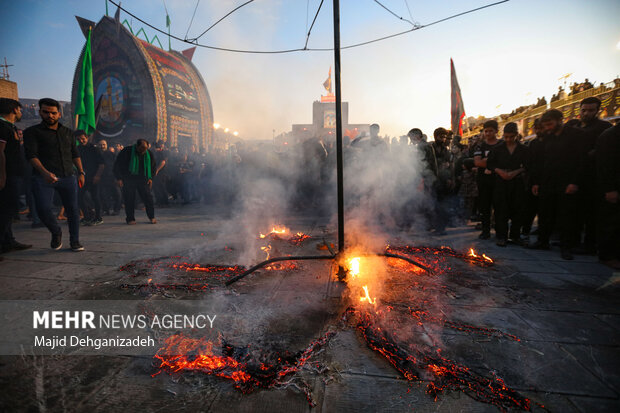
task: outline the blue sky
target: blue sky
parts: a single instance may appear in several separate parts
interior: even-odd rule
[[[534,101],[540,96],[550,97],[561,83],[558,78],[567,73],[574,73],[568,81],[608,82],[620,74],[620,26],[617,22],[620,6],[617,0],[570,1],[566,0],[512,0],[503,4],[369,46],[342,51],[343,99],[350,102],[349,121],[356,123],[380,123],[383,133],[393,136],[404,134],[412,127],[421,127],[428,135],[436,126],[448,126],[450,106],[449,59],[454,59],[467,114],[491,116]],[[312,103],[324,92],[322,85],[333,59],[331,52],[302,52],[283,55],[240,55],[197,48],[193,61],[205,80],[211,96],[216,122],[239,132],[242,137],[270,138],[273,128],[278,133],[290,130],[291,123],[310,123]],[[73,16],[77,15],[96,21],[105,13],[105,0],[10,1],[2,0],[3,12],[0,18],[1,58],[6,57],[10,64],[11,80],[18,82],[20,97],[35,98],[48,96],[68,101],[75,67],[84,39]],[[257,0],[238,11],[202,37],[200,43],[224,47],[267,50],[303,47],[307,25],[311,22],[320,0]],[[347,45],[406,30],[410,23],[397,20],[372,0],[341,0],[342,44]],[[483,1],[458,1],[380,0],[383,4],[402,17],[409,19],[408,4],[414,21],[422,24],[490,3]],[[201,0],[187,37],[195,36],[244,0]],[[124,0],[123,7],[160,28],[165,28],[164,2],[160,0]],[[172,32],[183,37],[187,31],[196,0],[167,0],[165,4],[172,21]],[[313,30],[309,47],[330,47],[332,43],[332,1],[326,0]],[[191,46],[172,40],[172,49],[181,50]],[[145,27],[149,37],[157,33]],[[115,6],[109,4],[110,15],[114,14]],[[133,20],[136,29],[144,25]],[[164,47],[168,43],[160,33]]]

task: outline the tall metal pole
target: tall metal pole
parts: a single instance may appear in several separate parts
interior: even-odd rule
[[[333,0],[334,47],[334,61],[335,93],[336,132],[337,162],[337,189],[338,211],[338,246],[339,254],[343,253],[345,249],[344,218],[343,173],[343,144],[342,121],[341,75],[340,42],[340,23],[339,0]],[[346,274],[345,269],[339,266],[339,277],[342,281]]]

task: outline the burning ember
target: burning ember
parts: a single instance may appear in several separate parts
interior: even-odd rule
[[[298,233],[289,239],[289,243],[293,244],[291,245],[299,246],[303,244],[303,242],[311,238],[312,237],[308,235],[301,232],[298,232]]]
[[[148,277],[147,282],[142,284],[133,284],[125,283],[120,285],[120,289],[140,290],[145,289],[151,292],[169,290],[202,291],[212,289],[223,284],[227,279],[245,272],[245,267],[241,266],[204,265],[183,261],[189,257],[174,256],[172,257],[163,257],[131,261],[127,264],[120,267],[118,271],[127,272],[131,278]],[[153,282],[154,276],[159,274],[167,279],[172,280],[179,278],[178,282]]]
[[[277,226],[273,226],[271,232],[270,232],[266,234],[260,233],[259,235],[259,239],[263,239],[268,237],[271,236],[273,240],[274,239],[279,239],[279,236],[282,235],[289,233],[289,229],[284,226],[276,225]]]
[[[294,383],[290,377],[302,368],[320,347],[324,346],[335,333],[329,332],[318,339],[310,343],[306,349],[294,354],[287,352],[282,353],[258,354],[251,350],[251,346],[237,347],[224,342],[216,348],[213,342],[203,339],[196,339],[181,335],[174,335],[167,338],[163,347],[159,349],[155,356],[160,362],[159,371],[152,375],[157,375],[164,371],[171,374],[189,371],[195,371],[227,379],[233,381],[236,388],[244,393],[250,393],[259,388],[268,388],[293,386],[303,391],[311,405],[314,406],[311,396],[309,385],[302,381],[300,386]]]
[[[495,263],[492,259],[484,254],[478,255],[472,247],[467,253],[460,253],[451,248],[446,246],[436,247],[426,247],[398,246],[387,245],[386,251],[393,254],[399,254],[407,256],[414,257],[425,265],[433,269],[433,273],[439,273],[447,271],[451,269],[445,258],[450,257],[462,259],[473,264],[485,267],[491,266]]]
[[[265,252],[267,255],[265,259],[265,260],[269,260],[270,258],[270,252],[272,248],[271,245],[268,245],[264,247],[261,247],[261,250]]]
[[[481,258],[480,256],[476,254],[474,249],[472,248],[470,248],[468,255],[470,257],[474,259],[478,259],[482,258],[485,262],[492,263],[493,263],[493,260],[484,254],[482,254]]]
[[[478,401],[494,405],[503,411],[513,409],[530,410],[531,401],[508,387],[502,379],[494,375],[490,378],[484,377],[471,372],[468,368],[441,356],[441,352],[439,348],[418,349],[419,346],[407,347],[413,349],[408,351],[397,343],[385,330],[375,325],[375,318],[371,312],[349,308],[344,317],[346,322],[350,317],[358,319],[353,323],[361,334],[369,347],[383,356],[409,381],[422,381],[431,377],[426,392],[436,400],[439,394],[446,390],[457,390],[461,391]]]

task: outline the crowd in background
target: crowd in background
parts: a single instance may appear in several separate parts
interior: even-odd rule
[[[562,259],[573,259],[573,254],[598,254],[601,261],[615,268],[620,267],[620,234],[618,192],[620,185],[619,166],[619,128],[597,118],[601,101],[591,96],[582,101],[580,119],[564,123],[561,111],[550,109],[535,122],[536,136],[523,139],[516,124],[508,123],[500,130],[496,120],[486,121],[481,133],[466,142],[446,129],[437,128],[430,143],[422,130],[415,128],[399,138],[381,138],[379,124],[370,125],[370,133],[351,139],[344,137],[345,178],[347,191],[345,202],[348,211],[363,210],[377,223],[402,230],[426,230],[438,236],[446,235],[446,228],[465,224],[476,225],[482,239],[490,239],[494,230],[497,246],[512,244],[538,249],[550,249],[555,242],[559,242]],[[259,179],[277,183],[293,211],[317,215],[333,213],[336,189],[336,146],[333,137],[307,139],[284,150],[276,150],[270,145],[261,146],[239,143],[228,148],[207,153],[194,146],[185,148],[169,147],[166,142],[142,139],[127,147],[102,140],[94,142],[82,131],[74,131],[67,150],[75,150],[82,160],[73,166],[79,179],[84,178],[77,192],[81,225],[96,226],[104,223],[104,217],[119,215],[124,205],[127,224],[135,224],[136,193],[144,206],[150,222],[156,224],[155,209],[194,203],[223,206],[229,211],[242,202],[244,195]],[[2,209],[12,220],[28,217],[33,228],[45,226],[54,234],[56,226],[41,219],[33,170],[25,161],[17,188],[16,207]],[[61,191],[51,191],[57,219],[75,219],[65,215],[66,199]],[[32,127],[25,132],[31,143],[22,146],[21,155],[31,160],[38,156],[33,142],[36,136]],[[21,141],[21,131],[13,124],[17,117],[2,113],[7,135]],[[17,242],[5,228],[3,251],[28,247]],[[45,169],[35,169],[34,176],[47,174]],[[72,244],[83,249],[72,232]],[[530,240],[530,235],[538,235],[536,243]],[[2,104],[4,112],[13,107]]]

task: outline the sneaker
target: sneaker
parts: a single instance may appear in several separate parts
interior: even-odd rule
[[[84,226],[89,226],[93,225],[93,221],[91,221],[85,218],[83,218],[80,220],[80,224]]]
[[[77,252],[84,251],[84,247],[78,242],[77,241],[75,242],[71,242],[70,246],[72,251]]]
[[[479,235],[479,239],[485,240],[490,238],[490,233],[488,232],[483,232]]]
[[[103,224],[104,222],[102,218],[98,218],[93,221],[92,220],[92,225],[96,226],[99,225]]]
[[[60,234],[52,234],[51,245],[50,243],[51,248],[55,250],[59,250],[62,246],[62,233],[58,233]]]

